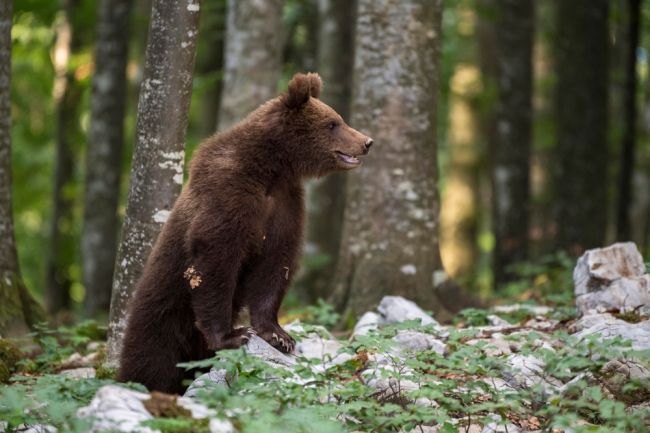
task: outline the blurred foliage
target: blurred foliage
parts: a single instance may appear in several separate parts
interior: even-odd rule
[[[45,277],[44,259],[47,252],[49,222],[51,217],[54,153],[57,124],[53,93],[54,73],[52,55],[57,26],[63,18],[62,2],[49,0],[14,0],[12,87],[14,206],[18,250],[23,276],[28,287],[42,300]],[[555,139],[552,112],[555,77],[552,71],[552,51],[554,14],[553,1],[545,0],[537,3],[535,66],[533,181],[532,261],[540,264],[522,265],[521,279],[505,288],[505,296],[535,290],[545,293],[570,288],[570,284],[548,270],[554,266],[548,258],[548,245],[553,236],[554,224],[548,210],[553,199],[553,192],[548,182]],[[443,29],[438,126],[439,184],[443,190],[448,167],[449,85],[456,66],[462,62],[479,66],[478,27],[480,20],[494,19],[493,11],[479,0],[444,0]],[[79,0],[71,17],[81,45],[71,60],[70,68],[82,92],[78,123],[82,134],[75,146],[76,152],[74,182],[65,193],[74,196],[74,222],[63,228],[74,240],[61,254],[73,255],[68,273],[73,277],[73,298],[76,308],[83,297],[79,251],[79,230],[81,226],[83,162],[90,117],[89,102],[97,1]],[[217,98],[223,72],[218,67],[218,51],[223,43],[226,0],[219,0],[203,4],[197,63],[187,140],[187,161],[197,145],[205,136],[205,117],[216,116],[216,112],[206,113],[205,98]],[[289,0],[285,2],[284,20],[283,76],[277,88],[284,89],[289,78],[297,70],[316,70],[317,14],[315,2],[308,0]],[[133,13],[127,74],[129,79],[123,170],[119,212],[123,217],[133,142],[138,94],[147,35],[150,0],[137,0]],[[621,126],[620,93],[623,77],[618,62],[623,46],[626,1],[612,1],[611,14],[612,63],[611,170],[614,174],[617,168]],[[642,32],[638,67],[640,115],[644,117],[640,121],[637,166],[639,172],[650,171],[650,128],[642,121],[650,110],[650,79],[648,62],[650,41],[650,26],[645,25]],[[474,292],[489,295],[492,291],[491,252],[494,246],[489,209],[482,209],[476,241],[480,255],[473,273],[459,280]],[[472,102],[479,114],[494,111],[494,84],[483,77],[482,90]],[[477,144],[485,173],[490,156],[483,136]],[[643,2],[643,23],[650,23],[650,3]],[[647,252],[650,233],[646,233],[645,242],[640,245],[642,252]],[[490,203],[490,197],[481,197],[482,203]],[[304,263],[308,268],[321,263]],[[490,194],[487,186],[480,194]],[[483,178],[481,182],[486,185],[490,180]]]

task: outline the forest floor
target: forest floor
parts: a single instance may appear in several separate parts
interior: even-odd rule
[[[316,432],[490,433],[495,432],[650,432],[650,307],[646,305],[634,308],[577,310],[573,305],[521,303],[461,311],[451,324],[442,325],[415,304],[401,297],[385,297],[376,309],[363,315],[349,334],[335,337],[327,330],[339,319],[327,303],[307,308],[296,314],[301,320],[283,325],[298,341],[293,355],[284,355],[256,337],[243,349],[220,352],[216,358],[188,366],[212,367],[211,371],[195,380],[183,397],[147,392],[141,385],[115,383],[112,370],[103,367],[104,333],[94,322],[88,322],[55,331],[40,329],[34,334],[31,354],[17,352],[10,340],[0,340],[0,379],[9,383],[0,390],[0,431],[59,432],[117,431],[289,433]]]

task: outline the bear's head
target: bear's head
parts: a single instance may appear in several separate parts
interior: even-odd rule
[[[336,111],[318,99],[322,88],[322,81],[319,75],[315,73],[302,74],[298,73],[289,81],[287,93],[279,97],[279,101],[284,107],[284,136],[294,166],[305,176],[321,176],[332,171],[352,169],[361,165],[360,156],[367,154],[373,142],[371,138],[348,126]]]

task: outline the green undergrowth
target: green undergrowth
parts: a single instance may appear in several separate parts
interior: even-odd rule
[[[620,395],[612,395],[603,385],[605,378],[602,368],[611,359],[632,358],[650,368],[650,352],[633,351],[621,340],[601,340],[594,336],[579,341],[567,333],[563,325],[551,333],[522,331],[503,336],[515,355],[535,357],[546,364],[538,376],[556,385],[549,388],[542,382],[513,388],[504,386],[503,377],[512,372],[508,365],[508,354],[494,354],[488,340],[477,339],[477,330],[471,327],[485,324],[490,310],[465,310],[456,318],[457,328],[450,328],[445,355],[432,351],[421,351],[403,356],[395,355],[392,337],[402,330],[415,329],[441,338],[433,327],[422,327],[415,321],[387,327],[351,341],[344,339],[341,351],[350,355],[349,360],[326,369],[314,370],[313,365],[328,361],[299,358],[293,369],[274,368],[241,350],[221,351],[216,358],[184,365],[188,367],[213,367],[227,370],[228,386],[212,386],[199,392],[197,400],[212,410],[218,418],[229,421],[238,433],[259,433],[418,432],[420,426],[438,426],[441,433],[463,432],[471,425],[512,424],[523,430],[562,431],[570,427],[574,433],[641,433],[650,431],[644,422],[650,415],[634,405],[650,388],[647,382],[627,380]],[[0,419],[7,423],[6,431],[14,432],[23,424],[47,424],[55,426],[59,432],[83,432],[88,430],[88,420],[78,419],[76,410],[88,404],[100,386],[113,383],[108,370],[95,379],[72,380],[56,374],[58,363],[96,338],[92,325],[86,323],[83,327],[63,329],[57,332],[41,329],[33,336],[41,351],[17,362],[10,384],[0,389]],[[145,425],[165,433],[203,433],[209,431],[209,420],[195,420],[181,412],[159,413]],[[322,304],[303,311],[303,317],[313,323],[304,325],[307,332],[319,329],[311,325],[324,323],[329,326],[338,319],[328,306]],[[368,371],[377,368],[377,376],[391,382],[396,393],[382,393],[372,385]],[[499,316],[516,326],[530,319],[525,312]],[[379,354],[387,357],[379,368],[372,362]],[[131,385],[134,389],[143,390],[140,385]]]

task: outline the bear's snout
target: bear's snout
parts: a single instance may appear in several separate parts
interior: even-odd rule
[[[364,145],[364,149],[363,153],[364,155],[368,154],[369,151],[374,142],[372,138],[369,137],[365,140]]]

